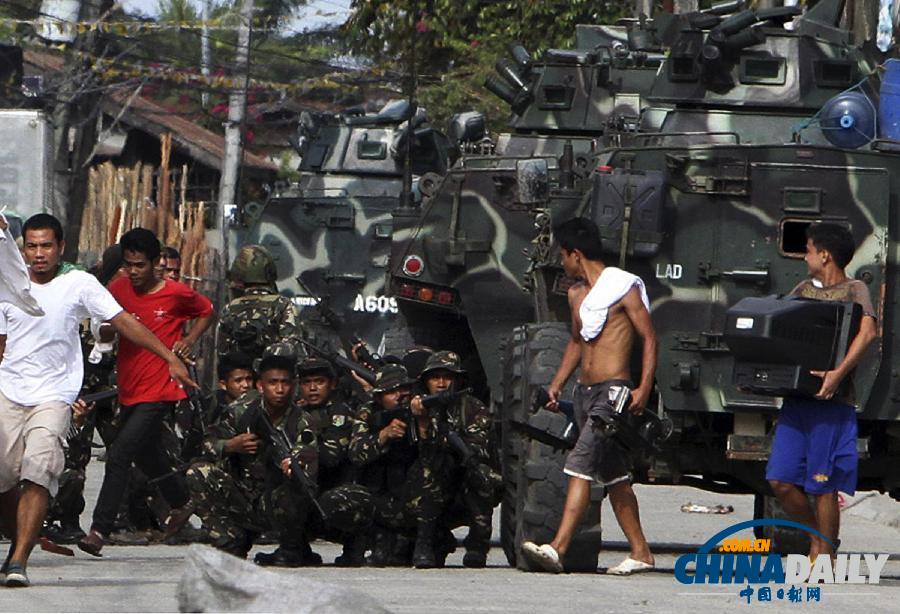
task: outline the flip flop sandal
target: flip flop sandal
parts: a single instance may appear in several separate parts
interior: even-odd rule
[[[606,573],[609,575],[626,576],[650,571],[654,569],[654,565],[627,557],[618,565],[608,569]]]

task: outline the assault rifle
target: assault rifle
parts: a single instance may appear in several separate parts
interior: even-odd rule
[[[556,418],[546,412],[540,412],[550,400],[549,395],[545,389],[537,388],[532,399],[531,415],[528,421],[510,420],[510,426],[527,437],[550,446],[558,450],[567,450],[573,448],[580,430],[575,420],[573,402],[568,400],[558,400],[558,411],[566,417],[566,422],[561,428],[555,424]]]
[[[628,452],[633,454],[640,453],[661,454],[661,444],[670,437],[674,429],[672,421],[666,417],[661,417],[647,408],[639,415],[632,414],[627,409],[631,396],[627,388],[622,389],[627,392],[618,394],[615,400],[612,412],[608,414],[590,415],[592,426],[606,437],[610,437]]]
[[[195,387],[186,388],[191,413],[189,424],[179,426],[183,431],[183,437],[181,454],[182,460],[188,462],[202,454],[203,439],[207,429],[205,410],[200,390]],[[195,364],[186,363],[190,376],[195,382],[199,381]]]
[[[88,404],[95,402],[98,402],[114,398],[118,396],[118,390],[116,387],[111,389],[80,396],[78,398]]]
[[[78,399],[83,401],[87,404],[104,401],[118,397],[118,390],[115,386],[114,388],[79,396]],[[95,414],[92,410],[85,419],[81,426],[76,426],[73,420],[70,424],[66,434],[66,439],[73,439],[78,436],[89,422],[93,423]],[[90,444],[94,448],[95,446],[92,441]]]
[[[276,428],[264,407],[260,406],[258,422],[261,431],[259,435],[269,441],[272,447],[273,459],[280,471],[281,461],[286,458],[290,459],[290,478],[304,496],[308,498],[324,519],[326,516],[324,511],[316,499],[314,486],[296,458],[292,455],[292,446],[284,432]]]
[[[418,444],[419,440],[417,422],[407,404],[392,410],[381,410],[376,413],[376,425],[379,431],[396,418],[406,423],[406,435],[410,444],[414,446]],[[420,397],[423,407],[427,410],[446,408],[464,395],[470,393],[471,389],[464,390],[455,392],[448,390],[433,394]]]
[[[420,398],[425,409],[437,408],[441,410],[437,418],[438,432],[445,437],[451,450],[457,457],[461,466],[467,470],[467,474],[474,480],[479,488],[485,488],[492,491],[496,489],[498,485],[489,478],[493,471],[485,472],[478,467],[483,464],[488,465],[487,461],[483,461],[472,450],[457,430],[450,428],[446,410],[459,399],[472,392],[471,388],[456,391],[447,390]]]
[[[324,322],[337,333],[347,352],[352,348],[356,348],[356,354],[360,361],[376,369],[384,366],[385,362],[379,355],[371,352],[360,337],[353,332],[347,332],[345,322],[329,305],[327,299],[320,298],[304,283],[299,274],[296,279],[301,288],[315,301],[314,307]]]
[[[475,455],[465,442],[457,431],[450,428],[449,422],[446,411],[453,403],[472,392],[471,387],[458,391],[446,390],[430,395],[422,396],[420,400],[424,408],[430,411],[434,409],[440,410],[437,419],[439,433],[445,436],[451,449],[458,455],[460,460],[463,465],[471,462],[475,459]]]
[[[409,444],[413,446],[417,446],[419,441],[417,424],[415,419],[408,406],[401,406],[391,410],[386,410],[382,409],[375,412],[375,426],[378,433],[395,419],[399,419],[406,424],[406,437]]]
[[[424,408],[428,410],[437,409],[442,409],[444,410],[461,398],[472,393],[472,388],[467,388],[459,391],[445,390],[434,394],[422,396],[420,400]]]
[[[344,357],[335,352],[326,350],[316,345],[304,340],[299,340],[308,350],[330,361],[339,367],[346,369],[355,373],[368,383],[374,385],[375,381],[375,372],[354,361]]]

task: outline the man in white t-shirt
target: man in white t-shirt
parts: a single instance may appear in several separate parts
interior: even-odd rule
[[[57,219],[47,213],[30,217],[23,227],[24,256],[30,267],[31,293],[46,315],[36,317],[7,302],[0,303],[0,522],[4,533],[11,538],[10,550],[0,571],[0,578],[7,586],[22,587],[29,585],[26,569],[27,560],[38,538],[50,496],[55,495],[64,465],[63,442],[70,418],[70,406],[76,399],[82,384],[83,368],[79,332],[79,323],[87,317],[107,321],[123,336],[158,355],[168,363],[171,376],[183,385],[196,386],[190,379],[183,363],[148,330],[121,307],[104,287],[91,275],[60,261],[65,246],[62,229]],[[0,217],[0,232],[7,224]]]

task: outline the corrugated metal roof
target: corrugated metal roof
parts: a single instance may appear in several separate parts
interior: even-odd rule
[[[128,104],[132,92],[121,90],[112,90],[103,98],[102,107],[105,112],[119,118],[119,121],[158,136],[167,133],[171,133],[174,146],[209,167],[221,170],[225,147],[224,137],[195,124],[191,119],[177,114],[150,100],[137,96]],[[30,50],[24,52],[24,61],[41,71],[58,72],[64,70],[64,58],[52,54]],[[260,171],[277,172],[278,166],[266,158],[245,150],[243,157],[244,168]]]

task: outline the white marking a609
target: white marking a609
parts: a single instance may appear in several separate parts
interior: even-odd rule
[[[390,313],[395,314],[399,311],[396,298],[376,295],[369,295],[365,296],[358,294],[355,301],[354,308],[354,312],[381,313]]]

